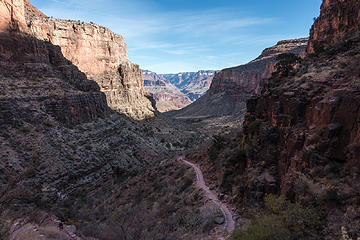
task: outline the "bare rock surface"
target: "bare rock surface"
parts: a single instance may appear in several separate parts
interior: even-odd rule
[[[124,38],[104,27],[94,24],[90,24],[78,21],[64,20],[49,18],[43,14],[26,1],[25,7],[27,32],[38,39],[60,46],[63,56],[85,73],[88,79],[93,80],[100,86],[101,91],[105,93],[109,107],[116,111],[123,113],[133,118],[138,120],[154,116],[155,112],[148,94],[145,92],[141,71],[138,65],[134,64],[129,61]]]
[[[157,74],[153,72],[146,70],[142,71],[146,89],[155,99],[157,103],[158,109],[162,112],[166,112],[172,110],[178,110],[183,108],[189,105],[205,94],[209,88],[215,73],[215,71],[209,70],[203,70],[196,72],[185,72],[174,74]]]
[[[22,0],[1,0],[0,3],[0,32],[2,32],[12,30],[20,30],[24,31],[26,29],[26,25],[24,9],[24,1]]]
[[[308,54],[315,53],[320,50],[328,47],[337,43],[341,43],[345,40],[351,41],[352,37],[359,37],[360,25],[359,26],[360,18],[360,11],[359,6],[360,2],[357,0],[327,0],[322,3],[320,16],[316,20],[311,30],[310,35],[309,48],[308,46],[307,52]]]

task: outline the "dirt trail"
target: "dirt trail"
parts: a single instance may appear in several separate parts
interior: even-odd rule
[[[206,197],[211,200],[219,207],[223,214],[225,219],[225,229],[230,233],[234,232],[235,226],[235,222],[233,219],[232,213],[226,205],[220,201],[215,193],[209,189],[204,180],[202,172],[198,165],[191,163],[187,161],[182,157],[178,158],[186,164],[190,166],[194,169],[196,173],[197,179],[196,185],[200,188],[204,190],[205,192]]]

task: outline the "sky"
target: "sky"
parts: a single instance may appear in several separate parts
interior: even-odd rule
[[[314,18],[318,16],[320,11],[321,0],[182,0],[29,0],[33,5],[48,15],[56,18],[78,20],[86,22],[93,22],[106,27],[114,32],[122,35],[126,40],[130,61],[139,64],[141,68],[159,73],[173,73],[203,70],[220,70],[224,68],[241,65],[255,59],[267,47],[272,46],[281,40],[307,37]]]

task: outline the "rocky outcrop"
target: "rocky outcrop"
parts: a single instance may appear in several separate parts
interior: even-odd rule
[[[308,39],[306,38],[300,39],[280,41],[275,46],[265,49],[259,57],[247,64],[232,68],[222,70],[215,76],[209,91],[210,95],[222,92],[230,92],[235,95],[238,94],[258,94],[260,93],[265,82],[263,81],[269,78],[274,70],[274,66],[276,62],[276,56],[282,53],[293,53],[300,56],[304,55]]]
[[[242,115],[245,111],[245,102],[252,95],[260,93],[264,84],[274,70],[274,66],[276,62],[276,56],[282,53],[294,53],[301,56],[305,54],[308,39],[305,38],[299,39],[283,41],[278,42],[277,45],[264,50],[260,56],[256,59],[247,64],[236,67],[225,69],[216,73],[209,89],[205,95],[189,106],[173,114],[177,117],[210,117],[232,115]]]
[[[154,116],[154,110],[144,88],[141,72],[139,66],[131,63],[128,59],[125,40],[119,35],[112,32],[108,29],[94,24],[89,24],[78,21],[70,21],[48,18],[26,1],[25,7],[26,15],[27,32],[38,39],[60,46],[63,55],[83,72],[85,73],[88,79],[96,81],[106,96],[108,104],[112,109],[118,111],[136,119],[141,119]]]
[[[320,16],[316,20],[311,30],[310,35],[309,48],[308,46],[307,53],[309,54],[321,51],[321,50],[337,43],[339,43],[354,37],[359,37],[360,25],[360,10],[359,6],[360,4],[358,0],[327,0],[322,3]]]
[[[145,88],[152,96],[155,99],[157,108],[161,112],[165,112],[173,110],[177,110],[182,108],[188,105],[192,102],[188,96],[183,93],[176,87],[172,84],[166,81],[166,79],[162,76],[150,71],[145,70],[141,72],[143,75]]]
[[[26,29],[26,25],[24,9],[24,1],[22,0],[1,0],[0,3],[0,32],[14,31],[19,30],[23,31]]]

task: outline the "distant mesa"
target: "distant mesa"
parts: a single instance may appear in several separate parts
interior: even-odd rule
[[[144,80],[144,84],[147,91],[153,96],[157,103],[157,107],[160,112],[166,112],[172,110],[177,110],[187,106],[193,102],[206,93],[209,88],[216,71],[211,70],[204,70],[196,72],[186,72],[174,74],[157,74],[151,71],[147,70],[143,70],[142,72]]]

